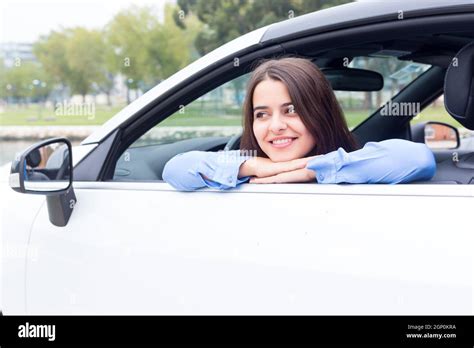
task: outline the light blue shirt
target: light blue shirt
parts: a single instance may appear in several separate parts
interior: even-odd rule
[[[429,180],[434,176],[436,169],[436,164],[433,153],[425,144],[398,139],[392,139],[379,142],[369,142],[361,149],[348,153],[342,148],[324,155],[317,156],[309,161],[306,168],[316,172],[316,181],[321,184],[350,183],[359,184],[366,183],[373,184],[377,183],[388,184],[404,183]],[[214,152],[192,151],[176,155],[166,163],[162,176],[164,180],[178,190],[183,191],[191,191],[205,187],[216,188],[222,190],[233,188],[240,184],[248,181],[250,177],[238,178],[239,166],[250,157],[241,156],[239,150]],[[210,179],[210,180],[203,179],[203,175]]]

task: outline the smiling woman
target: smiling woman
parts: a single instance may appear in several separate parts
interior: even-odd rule
[[[204,187],[228,189],[245,182],[256,183],[281,183],[304,182],[333,183],[403,183],[420,180],[430,180],[435,172],[436,166],[433,154],[425,144],[396,139],[368,143],[361,149],[357,149],[357,145],[348,128],[339,105],[329,82],[317,67],[309,60],[298,58],[283,58],[266,61],[255,69],[248,84],[246,98],[243,109],[244,117],[244,127],[239,150],[234,151],[241,156],[225,156],[228,160],[222,161],[223,156],[213,152],[193,151],[176,155],[164,166],[163,179],[179,190],[190,191]],[[241,153],[257,153],[253,158]]]

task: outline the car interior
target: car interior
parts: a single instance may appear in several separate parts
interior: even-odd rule
[[[344,65],[344,58],[351,60],[356,57],[395,57],[400,60],[428,64],[430,68],[409,84],[391,99],[392,102],[404,102],[419,103],[422,110],[444,93],[445,107],[448,113],[467,129],[474,130],[474,36],[473,32],[457,32],[445,34],[427,34],[347,46],[329,50],[305,48],[293,53],[311,59],[327,76],[335,90],[376,90],[380,87],[377,82],[379,73],[369,71],[356,71]],[[183,140],[174,143],[128,148],[127,153],[135,161],[127,161],[123,153],[116,163],[113,181],[151,181],[162,180],[161,174],[167,161],[179,153],[195,150],[207,151],[236,150],[240,144],[240,133],[230,137],[206,137]],[[370,115],[352,131],[361,146],[369,141],[380,141],[386,139],[397,138],[420,142],[424,142],[424,127],[409,125],[413,115],[404,117],[383,117],[380,108]],[[474,153],[472,149],[432,149],[437,163],[437,171],[435,177],[427,182],[414,182],[430,184],[474,184]],[[451,158],[456,150],[456,162]]]

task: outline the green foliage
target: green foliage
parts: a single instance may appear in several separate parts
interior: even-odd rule
[[[106,71],[104,67],[105,62],[104,57],[105,55],[102,35],[99,31],[93,30],[89,30],[82,28],[75,28],[68,30],[69,37],[65,44],[66,57],[69,69],[69,74],[66,79],[73,94],[79,94],[84,96],[92,91],[94,83],[97,85],[104,83],[106,79]]]
[[[130,81],[129,86],[132,88],[137,88],[140,81],[148,82],[146,80],[150,78],[146,71],[152,63],[148,61],[148,53],[145,48],[150,44],[151,40],[150,38],[157,29],[159,25],[158,21],[149,8],[141,8],[134,6],[117,14],[107,26],[105,30],[106,41],[111,49],[108,63],[110,69],[114,72],[120,72]]]
[[[66,57],[66,43],[68,39],[67,32],[65,31],[59,32],[53,31],[47,36],[43,36],[35,43],[33,51],[38,60],[40,61],[44,69],[57,84],[65,83],[70,73],[70,69]]]
[[[173,17],[174,9],[168,4],[165,9],[165,19],[164,24],[160,23],[152,7],[140,7],[132,6],[116,15],[106,28],[106,42],[111,47],[108,63],[109,68],[113,71],[122,73],[127,79],[129,87],[147,89],[179,70],[190,62],[192,52],[190,51],[195,37],[193,33],[199,31],[200,23],[192,18],[186,19],[186,31],[180,30]]]
[[[196,46],[200,54],[205,54],[233,39],[251,31],[269,24],[329,7],[351,2],[351,0],[232,0],[178,0],[179,9],[178,7],[173,17],[177,20],[179,11],[183,11],[186,14],[195,14],[205,25],[198,34],[196,40]],[[186,27],[182,23],[178,21],[180,27]]]
[[[0,66],[0,97],[3,98],[20,102],[25,102],[33,100],[37,101],[44,100],[50,92],[52,88],[52,82],[39,64],[31,62],[22,62],[9,68],[5,67],[2,62]]]
[[[4,64],[4,62],[2,58],[0,58],[0,98],[6,98],[7,93],[6,86],[6,72],[7,70]]]
[[[85,95],[94,91],[94,85],[98,90],[100,86],[110,86],[109,75],[105,65],[106,49],[101,32],[96,30],[89,30],[78,27],[79,28],[66,29],[60,32],[52,32],[47,36],[42,37],[36,44],[34,48],[34,53],[46,71],[56,83],[64,86],[68,86],[73,94]]]

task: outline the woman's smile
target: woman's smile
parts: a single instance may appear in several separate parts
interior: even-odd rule
[[[281,149],[282,148],[286,148],[292,145],[297,138],[298,137],[277,137],[270,141],[270,142],[273,146],[273,147]]]

